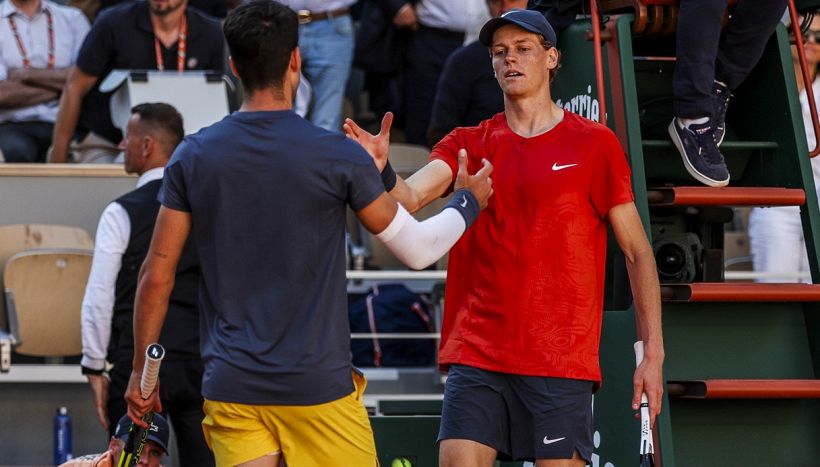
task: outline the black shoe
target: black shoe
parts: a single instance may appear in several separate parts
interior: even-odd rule
[[[733,95],[727,86],[721,82],[715,80],[713,92],[715,101],[713,123],[715,141],[718,146],[720,146],[724,139],[726,127],[725,124],[725,118],[729,102]]]
[[[686,169],[695,179],[709,186],[716,187],[722,187],[728,185],[730,176],[723,157],[718,148],[716,142],[714,129],[711,122],[700,124],[692,124],[687,128],[682,127],[674,117],[668,128],[670,136],[681,155]]]

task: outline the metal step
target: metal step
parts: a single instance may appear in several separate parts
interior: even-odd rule
[[[661,299],[666,302],[820,302],[820,284],[770,283],[739,283],[705,282],[703,283],[675,284],[661,284]]]
[[[805,193],[804,189],[788,188],[756,187],[733,187],[717,188],[702,186],[678,186],[674,187],[665,187],[651,188],[647,190],[647,198],[650,205],[655,206],[802,206],[805,202]]]
[[[667,390],[670,397],[698,399],[811,399],[820,398],[820,380],[792,379],[769,380],[763,379],[709,379],[696,381],[667,381]]]

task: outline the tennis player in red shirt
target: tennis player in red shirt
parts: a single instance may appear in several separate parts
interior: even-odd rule
[[[493,164],[493,197],[474,225],[450,251],[439,366],[448,371],[439,439],[441,467],[491,467],[496,458],[536,461],[537,467],[575,467],[590,463],[593,446],[591,398],[601,381],[599,360],[608,222],[626,258],[640,333],[645,343],[645,359],[634,373],[632,408],[637,411],[642,390],[648,394],[652,423],[661,409],[663,351],[659,289],[654,257],[635,206],[628,163],[615,135],[606,127],[559,108],[551,99],[549,84],[560,62],[554,31],[539,12],[515,9],[485,24],[479,38],[490,50],[495,75],[504,94],[505,110],[475,127],[455,129],[433,148],[428,164],[405,181],[399,178],[390,193],[412,213],[452,189],[459,152],[466,149],[470,172],[480,169],[484,157]],[[344,130],[370,152],[383,174],[392,171],[387,160],[391,115],[386,115],[379,135],[370,135],[348,119]]]

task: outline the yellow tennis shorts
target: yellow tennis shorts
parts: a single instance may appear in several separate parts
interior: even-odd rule
[[[354,391],[345,397],[323,404],[305,406],[279,405],[252,405],[204,400],[205,417],[202,423],[205,439],[215,455],[217,466],[233,466],[272,454],[282,453],[289,467],[322,467],[340,465],[352,467],[373,467],[378,465],[373,434],[363,400],[366,381],[363,375],[353,372]]]

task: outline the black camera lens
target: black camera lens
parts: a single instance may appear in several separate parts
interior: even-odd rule
[[[674,243],[666,243],[661,246],[656,253],[656,260],[658,271],[661,275],[668,277],[677,277],[681,274],[682,270],[686,265],[686,252],[678,245]]]

